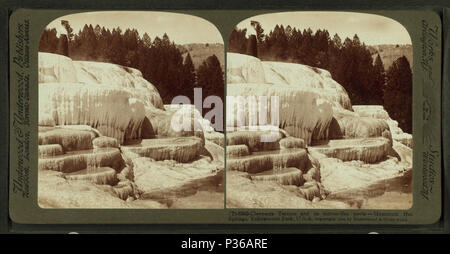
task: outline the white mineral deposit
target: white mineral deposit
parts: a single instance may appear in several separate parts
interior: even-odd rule
[[[261,142],[262,131],[248,131],[249,127],[258,117],[247,101],[241,104],[227,105],[227,129],[226,138],[227,169],[226,186],[227,208],[356,208],[409,209],[412,204],[411,182],[412,164],[412,135],[402,131],[395,120],[391,119],[382,106],[372,105],[353,106],[345,89],[333,79],[328,71],[300,64],[269,61],[262,61],[255,57],[236,53],[227,53],[227,96],[248,98],[254,96],[277,96],[279,100],[279,136],[271,142]],[[266,119],[273,117],[270,106],[261,114],[266,114]],[[245,120],[237,121],[243,115]]]
[[[223,134],[215,132],[209,121],[205,119],[189,105],[174,107],[170,105],[164,105],[157,89],[149,82],[143,78],[141,72],[133,68],[100,62],[76,61],[62,55],[47,53],[39,53],[39,168],[38,197],[39,205],[44,208],[224,208],[223,181],[224,161]],[[181,122],[187,121],[201,128],[177,132],[172,130],[170,125],[172,116],[177,113]]]

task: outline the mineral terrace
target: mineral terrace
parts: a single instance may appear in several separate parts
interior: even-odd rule
[[[143,77],[139,70],[113,64],[97,62],[76,61],[61,55],[46,53],[39,53],[39,153],[38,202],[42,208],[224,208],[224,186],[223,181],[224,163],[223,134],[214,131],[209,122],[191,105],[174,106],[164,105],[156,88]],[[171,119],[175,112],[181,113],[182,119],[189,118],[193,127],[196,121],[202,128],[198,130],[176,132],[170,127]]]
[[[262,61],[255,57],[233,53],[227,53],[227,96],[277,96],[279,100],[279,128],[272,142],[261,142],[261,135],[269,135],[269,131],[253,131],[258,124],[258,116],[244,104],[227,111],[226,158],[226,202],[228,208],[346,208],[409,209],[412,204],[412,135],[402,131],[395,120],[391,119],[382,106],[374,105],[353,106],[345,89],[333,79],[328,71],[299,64]],[[262,112],[269,121],[273,116],[269,105],[266,112]],[[237,121],[239,115],[245,115],[245,121]]]

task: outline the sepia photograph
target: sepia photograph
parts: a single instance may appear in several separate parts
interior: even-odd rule
[[[251,17],[237,24],[230,34],[227,47],[226,126],[226,208],[334,209],[410,209],[413,203],[412,182],[413,129],[412,114],[412,78],[413,50],[410,36],[405,28],[395,20],[379,15],[350,12],[280,12]]]
[[[223,116],[224,78],[224,43],[221,35],[213,24],[196,16],[166,12],[136,11],[80,12],[58,18],[47,25],[40,38],[38,58],[39,79],[38,152],[38,205],[43,208],[82,208],[219,209],[224,208],[224,152]]]

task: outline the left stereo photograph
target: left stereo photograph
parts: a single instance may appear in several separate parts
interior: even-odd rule
[[[41,208],[132,208],[224,209],[224,154],[223,115],[224,80],[224,46],[222,36],[214,25],[196,16],[166,12],[108,11],[72,14],[58,18],[49,23],[40,37],[38,58],[39,102],[38,125],[38,203]]]

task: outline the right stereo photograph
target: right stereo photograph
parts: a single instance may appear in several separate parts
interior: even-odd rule
[[[226,208],[341,209],[409,209],[413,204],[412,181],[413,134],[412,129],[412,78],[413,50],[410,37],[406,29],[395,20],[379,15],[350,12],[281,12],[251,17],[237,24],[230,35],[227,48],[226,93]]]

